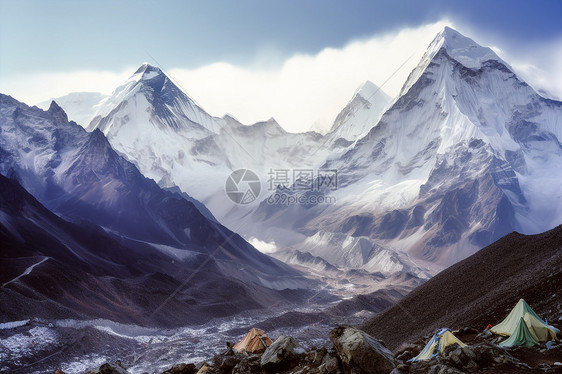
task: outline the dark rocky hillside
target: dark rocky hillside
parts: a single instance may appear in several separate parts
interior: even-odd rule
[[[412,292],[406,297],[384,312],[365,323],[363,327],[369,333],[384,341],[391,349],[395,350],[405,343],[414,341],[430,334],[439,327],[448,327],[452,328],[471,327],[481,331],[489,324],[496,324],[503,319],[520,298],[524,298],[540,316],[555,324],[560,324],[562,317],[562,305],[560,294],[562,287],[562,225],[551,230],[537,235],[524,235],[513,232],[459,263],[445,270]]]

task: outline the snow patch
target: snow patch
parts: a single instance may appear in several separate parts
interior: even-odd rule
[[[261,252],[267,254],[276,252],[279,249],[274,241],[270,242],[263,241],[258,239],[258,238],[253,237],[249,239],[248,238],[248,242],[254,247]]]

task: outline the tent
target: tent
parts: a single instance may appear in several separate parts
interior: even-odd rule
[[[537,341],[541,342],[545,342],[551,340],[558,340],[556,334],[557,333],[556,329],[537,318],[533,315],[526,312],[523,318],[527,327],[533,338]]]
[[[408,361],[417,361],[428,360],[438,354],[443,354],[446,347],[457,343],[461,347],[466,347],[466,345],[461,341],[452,333],[450,329],[444,328],[437,331],[435,335],[429,341],[421,352],[415,357]]]
[[[498,335],[507,336],[511,336],[513,332],[517,329],[521,319],[524,320],[528,331],[535,341],[543,342],[552,339],[557,341],[556,334],[560,332],[560,331],[544,322],[540,318],[523,299],[520,299],[515,306],[504,320],[490,329],[490,331]]]
[[[539,343],[533,338],[533,337],[527,326],[526,322],[524,318],[520,318],[518,323],[514,331],[512,331],[511,335],[508,339],[498,344],[503,347],[520,346],[531,347]],[[529,315],[528,313],[525,315]]]
[[[256,328],[252,328],[242,340],[233,346],[233,350],[234,349],[239,352],[245,351],[249,353],[257,353],[264,352],[267,347],[273,343],[271,339],[266,335],[264,331]]]

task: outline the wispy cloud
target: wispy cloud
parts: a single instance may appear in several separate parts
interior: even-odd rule
[[[408,75],[418,62],[432,39],[449,21],[443,21],[414,28],[405,28],[361,40],[356,40],[341,48],[327,48],[314,55],[295,55],[272,64],[272,60],[280,58],[274,51],[270,56],[264,56],[250,67],[238,66],[223,61],[192,69],[164,66],[169,74],[210,114],[220,116],[229,113],[244,123],[248,124],[274,117],[286,130],[294,132],[305,131],[312,128],[323,131],[329,129],[336,115],[345,105],[357,87],[368,79],[380,86],[405,61],[411,57],[408,61],[382,89],[391,96],[397,94]],[[97,71],[83,71],[64,73],[45,73],[5,79],[0,83],[0,92],[10,94],[22,101],[33,104],[71,92],[86,91],[109,93],[128,78],[137,67],[133,66],[121,72]],[[562,40],[538,46],[530,54],[528,48],[515,50],[497,49],[503,59],[509,62],[520,76],[538,90],[545,90],[556,99],[562,96]],[[484,44],[488,41],[474,37],[476,41]],[[472,35],[462,27],[459,31]]]
[[[276,68],[262,69],[258,66],[250,69],[225,63],[217,63],[193,70],[171,69],[170,72],[197,101],[207,110],[216,115],[230,113],[246,124],[273,117],[288,131],[297,132],[312,129],[328,130],[336,116],[350,99],[358,86],[369,80],[381,86],[405,60],[412,58],[382,89],[391,96],[397,94],[407,76],[417,63],[433,37],[441,30],[445,23],[441,22],[417,28],[411,28],[352,42],[340,49],[327,48],[315,55],[296,55],[286,60]]]
[[[512,51],[506,51],[504,58],[509,61],[513,68],[519,76],[542,94],[554,99],[562,100],[562,62],[562,36],[559,39],[546,43],[535,45],[531,49],[523,48]],[[522,52],[530,50],[534,51],[531,54]]]
[[[44,72],[12,77],[4,79],[0,84],[0,92],[11,95],[15,98],[28,104],[33,105],[54,98],[60,97],[72,92],[97,92],[108,94],[112,92],[116,87],[124,82],[138,67],[132,67],[121,72],[101,71],[80,71],[60,73]]]
[[[267,254],[276,252],[278,248],[275,242],[268,242],[260,240],[256,238],[252,237],[247,241],[258,250],[263,253]]]

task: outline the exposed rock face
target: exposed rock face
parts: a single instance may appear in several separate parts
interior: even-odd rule
[[[198,371],[195,365],[191,363],[189,364],[181,363],[176,365],[162,373],[165,374],[194,374]]]
[[[476,362],[478,358],[476,354],[471,348],[467,347],[461,347],[457,345],[451,347],[453,348],[445,351],[445,357],[453,366],[466,372],[474,372],[480,368]]]
[[[87,374],[129,374],[129,373],[126,368],[122,365],[121,361],[116,361],[113,363],[106,363],[104,364],[97,370],[87,372]]]
[[[385,346],[371,336],[360,330],[354,328],[341,326],[334,329],[330,334],[330,338],[343,364],[345,371],[350,373],[354,372],[378,374],[387,374],[391,372],[395,366],[392,352],[388,350]]]
[[[298,358],[306,352],[293,337],[281,335],[271,346],[269,346],[263,354],[260,363],[264,370],[268,371],[277,372],[281,370],[285,370],[297,364],[298,362]]]

